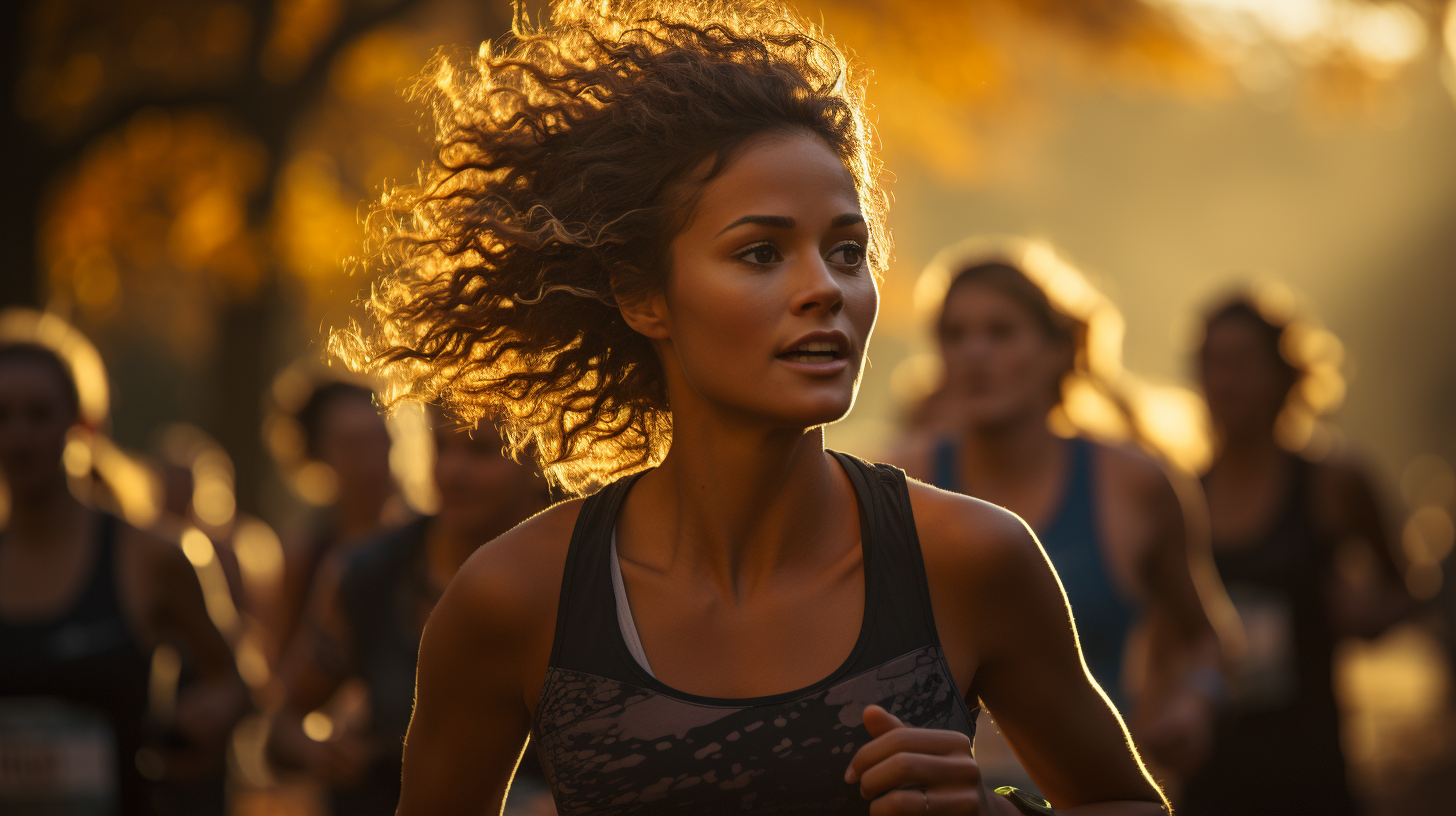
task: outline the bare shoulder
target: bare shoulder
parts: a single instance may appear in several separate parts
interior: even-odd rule
[[[462,566],[441,601],[442,610],[473,625],[501,632],[534,632],[546,625],[548,631],[553,628],[563,571],[573,531],[583,500],[577,499],[554,505],[479,548]]]
[[[971,684],[962,690],[978,695],[982,667],[1014,651],[1027,637],[1036,642],[1040,634],[1028,635],[1036,622],[1052,621],[1051,626],[1065,625],[1067,615],[1064,597],[1050,563],[1034,535],[1021,518],[1003,508],[963,495],[945,491],[911,480],[909,484],[910,498],[924,562],[933,614],[953,675]]]
[[[199,615],[206,619],[200,582],[189,559],[179,545],[153,532],[139,529],[118,518],[115,538],[117,566],[121,579],[122,598],[139,636],[147,643],[158,640],[181,620]]]
[[[1353,526],[1378,527],[1382,524],[1382,503],[1367,465],[1348,453],[1310,462],[1310,497],[1314,517],[1333,531]]]
[[[910,478],[908,485],[914,520],[928,574],[949,578],[959,583],[995,581],[1045,560],[1039,544],[1023,520],[1012,512],[979,499],[943,490]]]

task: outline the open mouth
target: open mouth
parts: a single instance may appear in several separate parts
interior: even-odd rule
[[[841,359],[844,353],[840,344],[832,341],[814,341],[802,343],[787,352],[778,355],[778,358],[793,362],[810,363],[825,363]]]

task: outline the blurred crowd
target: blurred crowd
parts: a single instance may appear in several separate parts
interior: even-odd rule
[[[443,405],[384,410],[373,385],[306,362],[281,372],[264,400],[271,408],[261,435],[284,481],[313,509],[292,519],[264,521],[238,508],[230,453],[196,426],[158,427],[150,452],[125,452],[107,439],[105,367],[87,339],[52,315],[13,311],[0,321],[0,457],[6,496],[0,539],[0,812],[133,813],[392,813],[398,799],[402,745],[413,703],[416,652],[424,623],[456,571],[476,548],[549,505],[554,495],[532,463],[512,461],[489,423],[464,428]],[[1200,386],[1211,444],[1200,462],[1148,423],[1125,379],[1109,376],[1097,293],[1066,264],[1050,269],[1023,245],[946,255],[927,274],[937,373],[903,412],[903,435],[887,458],[920,480],[1009,507],[1033,527],[1063,581],[1087,663],[1181,813],[1400,813],[1399,796],[1453,802],[1452,792],[1411,776],[1398,788],[1371,783],[1371,745],[1390,736],[1359,700],[1402,692],[1402,678],[1383,674],[1371,642],[1437,644],[1434,734],[1449,734],[1448,666],[1456,651],[1442,563],[1450,551],[1456,481],[1448,464],[1432,455],[1412,464],[1400,486],[1410,511],[1397,513],[1369,471],[1339,446],[1321,444],[1317,368],[1321,335],[1303,318],[1244,291],[1209,306],[1191,371]],[[975,752],[989,780],[1033,787],[990,723],[983,723]],[[554,813],[531,751],[524,752],[507,812]],[[1438,743],[1422,759],[1432,780],[1451,770],[1453,746]]]

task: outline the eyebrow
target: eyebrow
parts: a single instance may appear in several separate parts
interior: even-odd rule
[[[751,224],[782,229],[791,229],[796,226],[796,222],[793,218],[785,216],[759,215],[749,215],[738,219],[721,230],[717,235],[721,235],[737,227],[747,224]],[[830,225],[832,230],[855,224],[864,222],[864,216],[859,213],[846,213],[833,218]]]

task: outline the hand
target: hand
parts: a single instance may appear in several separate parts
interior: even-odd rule
[[[987,796],[968,736],[955,731],[908,727],[880,706],[872,705],[864,710],[864,722],[873,739],[857,751],[845,775],[846,782],[859,783],[861,795],[872,801],[870,811],[873,816],[910,816],[989,813]]]

